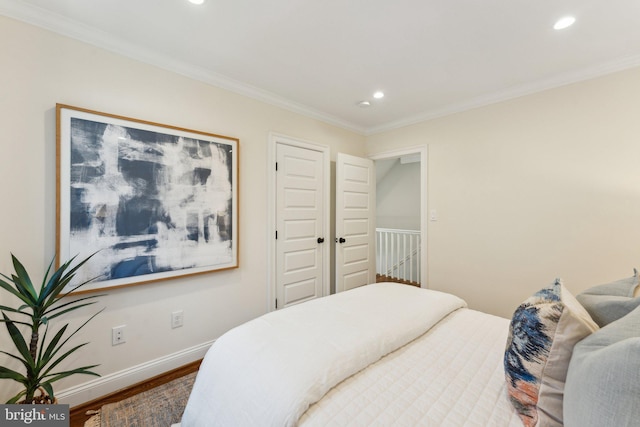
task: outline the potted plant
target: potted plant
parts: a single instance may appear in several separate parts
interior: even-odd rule
[[[73,369],[58,371],[53,371],[62,361],[88,343],[85,343],[66,349],[66,345],[70,339],[102,310],[94,314],[79,327],[72,332],[67,332],[69,324],[64,324],[54,333],[53,327],[50,333],[52,321],[65,314],[97,302],[92,300],[102,295],[95,295],[71,299],[65,298],[72,292],[92,281],[93,279],[72,286],[70,290],[64,291],[77,272],[94,254],[79,262],[75,267],[70,267],[76,257],[63,264],[51,274],[53,261],[49,264],[39,289],[35,288],[28,273],[20,261],[12,253],[12,259],[15,273],[10,276],[0,273],[0,288],[19,299],[21,305],[17,308],[1,305],[2,320],[15,347],[11,353],[8,348],[1,348],[0,353],[20,362],[24,367],[18,371],[0,365],[0,379],[9,379],[21,383],[25,388],[9,400],[6,404],[23,403],[56,403],[52,383],[74,374],[100,375],[90,370],[99,365],[85,366]],[[36,391],[40,391],[40,395],[36,395]]]

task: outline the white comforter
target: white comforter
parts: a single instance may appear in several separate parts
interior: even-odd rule
[[[310,405],[319,400],[335,385],[423,334],[450,312],[466,306],[464,301],[453,295],[396,284],[380,283],[359,288],[270,313],[231,330],[216,341],[204,358],[182,420],[181,427],[222,426],[293,426]]]
[[[329,391],[322,399],[311,406],[299,420],[300,427],[484,427],[524,427],[507,396],[503,364],[504,349],[507,338],[509,320],[465,308],[452,313],[420,337],[345,380]]]

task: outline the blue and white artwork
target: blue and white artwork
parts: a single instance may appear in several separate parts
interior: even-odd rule
[[[69,116],[68,138],[68,209],[67,224],[60,230],[69,230],[65,245],[69,255],[99,252],[82,271],[82,279],[99,276],[99,282],[110,282],[109,286],[145,281],[236,266],[235,234],[234,165],[234,144],[204,135],[186,135],[182,132],[164,133],[149,126],[128,126],[113,120],[97,120]]]

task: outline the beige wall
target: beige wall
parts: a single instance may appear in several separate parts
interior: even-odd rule
[[[376,228],[390,228],[414,230],[420,230],[420,209],[421,205],[420,186],[420,162],[402,164],[398,159],[385,177],[376,184]]]
[[[97,371],[106,376],[127,371],[128,378],[117,378],[99,390],[89,388],[80,396],[84,402],[109,388],[139,381],[150,373],[148,366],[164,369],[184,362],[184,357],[166,360],[168,356],[213,340],[229,328],[265,312],[267,307],[266,266],[267,144],[270,131],[330,146],[332,159],[337,151],[363,156],[365,149],[364,137],[248,98],[195,81],[5,17],[0,17],[0,180],[0,272],[11,274],[10,251],[39,275],[55,253],[55,169],[55,103],[61,103],[176,126],[235,137],[240,139],[239,191],[240,269],[109,291],[98,305],[107,309],[87,327],[80,339],[92,342],[73,365],[100,363]],[[127,344],[111,347],[111,327],[127,324]],[[170,312],[184,309],[184,328],[170,329]],[[89,381],[90,377],[76,376],[60,385],[60,391]],[[1,380],[0,402],[9,398],[10,381]],[[0,333],[3,351],[8,339],[2,326]],[[13,364],[0,355],[0,364]],[[0,304],[8,302],[3,294]]]
[[[428,235],[429,283],[431,288],[454,293],[466,299],[472,308],[508,316],[523,298],[558,277],[563,278],[567,287],[574,293],[606,281],[631,276],[633,267],[640,267],[640,131],[640,67],[615,74],[367,137],[368,152],[372,154],[395,148],[428,144],[428,206],[438,211],[439,221],[429,223]]]

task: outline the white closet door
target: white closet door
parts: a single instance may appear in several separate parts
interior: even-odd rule
[[[324,202],[325,181],[322,152],[302,148],[278,143],[276,149],[277,164],[276,181],[276,208],[277,212],[276,227],[277,231],[276,248],[276,286],[277,308],[282,308],[321,296],[323,284],[323,248],[324,242],[323,227],[325,211]]]
[[[375,282],[375,172],[373,160],[338,153],[336,163],[336,293]]]

